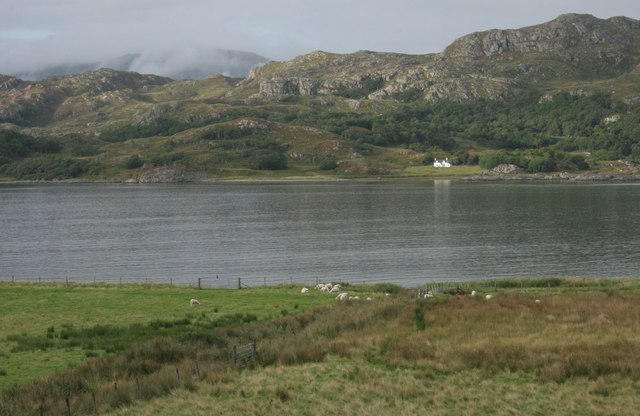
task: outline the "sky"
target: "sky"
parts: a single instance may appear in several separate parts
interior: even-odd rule
[[[442,1],[416,0],[90,0],[0,0],[0,72],[5,74],[38,69],[46,65],[107,60],[128,53],[154,54],[161,56],[173,53],[195,60],[209,49],[229,49],[253,52],[274,60],[285,60],[316,50],[344,53],[366,50],[419,54],[439,52],[458,37],[472,32],[493,29],[519,28],[549,21],[564,13],[588,13],[600,18],[622,15],[640,20],[640,0],[453,0]]]

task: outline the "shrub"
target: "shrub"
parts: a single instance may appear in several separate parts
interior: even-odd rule
[[[250,159],[249,164],[252,169],[265,170],[282,170],[287,168],[287,157],[283,152],[267,149],[261,149],[254,152]]]
[[[552,171],[556,169],[556,163],[554,159],[541,157],[535,157],[530,160],[527,167],[527,171],[531,173],[542,172],[548,172]]]
[[[334,159],[326,159],[320,163],[319,168],[320,170],[327,171],[336,169],[338,166],[337,161]]]
[[[513,163],[513,157],[507,153],[503,151],[487,150],[489,151],[482,152],[479,156],[478,164],[485,169],[491,169],[501,164]]]
[[[135,154],[130,156],[127,160],[124,166],[128,169],[135,169],[143,166],[144,164],[144,160],[137,154]]]

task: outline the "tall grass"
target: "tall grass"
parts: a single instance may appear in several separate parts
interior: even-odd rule
[[[500,375],[516,375],[540,385],[548,383],[575,383],[581,379],[593,383],[590,391],[602,397],[611,393],[606,387],[607,380],[629,380],[635,384],[640,380],[640,294],[635,290],[612,292],[608,289],[601,291],[565,293],[539,291],[533,296],[527,291],[509,289],[497,294],[490,301],[480,297],[444,295],[429,299],[415,299],[412,293],[405,291],[389,297],[378,295],[374,301],[343,302],[265,321],[256,321],[243,315],[227,325],[212,325],[169,335],[133,345],[116,354],[95,358],[80,366],[49,378],[11,389],[0,395],[0,414],[28,414],[43,404],[55,414],[64,412],[64,398],[69,397],[75,409],[89,409],[95,394],[101,409],[115,409],[163,396],[176,390],[193,391],[218,383],[228,383],[239,375],[230,358],[231,346],[258,340],[258,361],[248,366],[250,370],[331,363],[337,361],[361,362],[390,376],[399,371],[421,372],[426,379],[437,377],[456,377],[456,373],[481,374],[490,378]],[[275,386],[270,396],[280,404],[300,400],[287,387]],[[353,383],[372,378],[370,371],[353,368],[344,376]],[[418,400],[420,387],[393,388],[405,400]]]

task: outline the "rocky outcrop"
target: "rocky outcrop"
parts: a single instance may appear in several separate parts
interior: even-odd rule
[[[129,99],[134,91],[147,87],[161,85],[171,82],[171,79],[150,75],[143,75],[135,73],[103,69],[79,74],[48,78],[38,82],[23,81],[16,78],[5,76],[0,76],[0,122],[5,121],[20,124],[45,122],[51,118],[59,118],[92,111],[110,102],[118,101],[123,102]]]
[[[135,175],[127,176],[122,179],[122,182],[130,184],[137,183],[181,183],[194,181],[194,178],[187,174],[182,170],[163,168],[155,168],[155,169]]]
[[[462,37],[453,42],[444,52],[445,57],[459,57],[474,58],[493,57],[510,53],[533,53],[566,52],[578,46],[593,47],[604,45],[611,46],[615,49],[622,50],[638,39],[640,28],[640,21],[624,17],[617,17],[605,20],[598,19],[590,15],[566,14],[544,24],[512,30],[492,30],[470,34]],[[567,54],[566,59],[572,59],[572,54]]]
[[[508,174],[520,174],[525,172],[526,171],[522,168],[516,165],[510,164],[500,164],[489,171],[493,174],[499,175]]]

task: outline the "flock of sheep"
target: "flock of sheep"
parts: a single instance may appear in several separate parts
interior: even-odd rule
[[[347,292],[343,292],[340,284],[324,283],[318,283],[315,287],[315,289],[322,292],[333,293],[337,293],[336,300],[339,301],[354,300],[358,300],[361,298],[358,296],[349,296]],[[304,294],[309,292],[309,288],[304,287],[301,289],[301,293]],[[369,296],[365,300],[370,301],[372,300]]]
[[[337,293],[336,300],[338,301],[355,300],[359,300],[360,296],[349,296],[347,292],[343,292],[340,284],[325,283],[320,283],[315,286],[316,290],[329,293]],[[426,298],[430,298],[434,296],[433,292],[430,290],[420,290],[418,293],[418,297]],[[190,306],[200,305],[200,302],[196,299],[190,299]],[[458,288],[455,293],[459,295],[463,295],[467,294],[463,290]],[[310,291],[308,287],[304,287],[301,290],[302,295]],[[475,290],[471,290],[470,296],[474,297],[479,295]],[[486,301],[492,299],[493,295],[488,293],[485,297]],[[534,303],[540,303],[540,299],[536,299]],[[371,301],[371,297],[367,297],[366,300]],[[385,296],[390,296],[390,293],[385,293]]]

